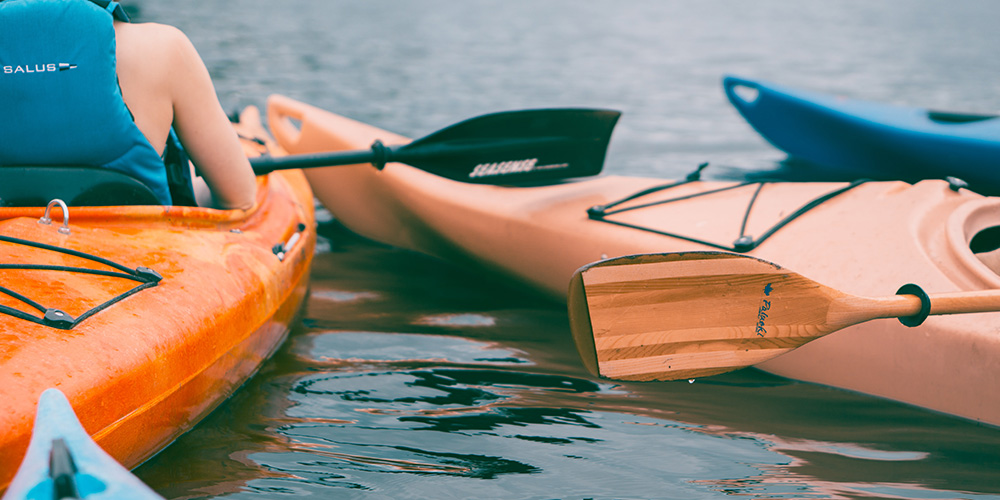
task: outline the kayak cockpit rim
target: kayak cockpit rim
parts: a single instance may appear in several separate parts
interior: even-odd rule
[[[947,242],[952,254],[964,264],[963,268],[983,282],[982,286],[993,288],[1000,288],[1000,200],[993,198],[985,198],[962,205],[951,214],[947,223]]]
[[[105,206],[69,206],[73,213],[74,222],[118,220],[133,222],[175,221],[183,224],[212,225],[239,224],[254,215],[266,202],[271,190],[272,175],[257,176],[257,195],[254,205],[247,209],[224,210],[202,207],[151,205]],[[46,210],[45,205],[26,207],[8,207],[0,206],[0,221],[20,217],[41,218]]]

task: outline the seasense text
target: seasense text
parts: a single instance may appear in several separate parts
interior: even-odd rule
[[[568,163],[545,165],[537,165],[538,158],[520,160],[479,164],[469,173],[468,177],[473,178],[499,176],[545,170],[562,169],[570,167]]]

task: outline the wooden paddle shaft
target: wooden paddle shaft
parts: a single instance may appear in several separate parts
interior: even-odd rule
[[[1000,311],[1000,290],[991,290],[978,292],[962,292],[938,294],[931,295],[931,315]]]
[[[1000,311],[1000,290],[989,290],[991,291],[942,293],[930,295],[930,315],[940,315]],[[923,305],[921,299],[915,295],[905,294],[874,299],[863,306],[876,315],[872,318],[908,317],[919,314]]]

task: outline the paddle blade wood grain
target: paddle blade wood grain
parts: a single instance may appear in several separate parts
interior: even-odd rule
[[[645,255],[606,260],[583,268],[576,273],[570,286],[569,303],[573,335],[585,365],[594,374],[618,380],[667,380],[688,379],[718,374],[763,362],[846,326],[876,318],[914,315],[920,311],[920,298],[908,295],[871,299],[852,296],[820,284],[768,262],[743,255],[709,252]]]

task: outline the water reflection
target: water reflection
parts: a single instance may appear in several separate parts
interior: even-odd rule
[[[248,457],[267,469],[288,474],[282,481],[300,483],[287,491],[318,491],[315,486],[362,489],[396,497],[403,494],[432,495],[440,485],[429,477],[402,482],[397,490],[384,474],[493,480],[474,487],[484,496],[534,493],[523,484],[503,485],[505,476],[540,475],[558,492],[554,497],[648,497],[660,487],[670,488],[656,498],[710,498],[717,494],[773,498],[851,498],[855,495],[884,495],[888,498],[947,498],[947,493],[912,484],[832,482],[797,473],[811,454],[837,455],[858,464],[870,461],[895,462],[925,460],[927,453],[874,449],[860,444],[798,440],[613,412],[589,410],[567,406],[549,407],[531,406],[520,400],[526,394],[549,396],[558,401],[567,395],[629,396],[613,386],[588,380],[500,369],[443,367],[429,370],[399,371],[345,371],[303,376],[291,388],[289,415],[303,422],[280,427],[277,432],[288,439],[288,453],[255,453]],[[278,479],[267,479],[271,493]]]
[[[341,362],[346,361],[371,363],[405,361],[409,363],[424,362],[444,362],[458,364],[474,363],[507,364],[532,364],[525,352],[493,343],[477,341],[452,336],[342,331],[344,332],[320,332],[297,338],[293,346],[295,352],[304,363]]]
[[[495,318],[486,315],[474,314],[446,314],[442,315],[436,315],[428,316],[418,319],[416,323],[419,324],[437,326],[468,327],[481,326],[494,326],[496,322]]]
[[[311,298],[321,300],[326,300],[338,303],[350,303],[365,300],[374,300],[379,299],[379,295],[372,292],[356,292],[337,290],[311,290],[310,293]]]
[[[434,369],[383,371],[366,371],[368,359],[352,361],[336,372],[301,376],[290,388],[288,416],[301,419],[301,423],[283,425],[276,431],[288,440],[289,453],[254,453],[248,457],[269,470],[287,473],[283,481],[298,483],[294,490],[314,490],[318,483],[330,488],[330,478],[335,476],[337,487],[362,487],[394,498],[400,495],[431,496],[445,485],[427,477],[400,483],[380,477],[386,474],[493,480],[476,486],[461,486],[473,497],[536,495],[534,481],[508,483],[505,476],[542,476],[549,491],[559,497],[600,496],[647,496],[651,485],[663,482],[695,496],[712,488],[687,482],[687,477],[726,479],[759,473],[752,464],[788,464],[788,457],[768,452],[752,440],[710,437],[721,444],[715,453],[746,461],[719,468],[712,457],[695,452],[706,444],[684,424],[639,418],[633,415],[583,409],[564,402],[581,397],[626,396],[611,385],[578,378],[486,367],[450,367],[446,361]],[[320,358],[330,357],[313,346],[311,351]],[[469,356],[450,357],[460,363],[470,362]],[[385,335],[370,334],[377,345]],[[465,340],[461,344],[472,348],[476,343]],[[556,405],[537,405],[541,399]],[[476,350],[490,349],[484,342]]]

